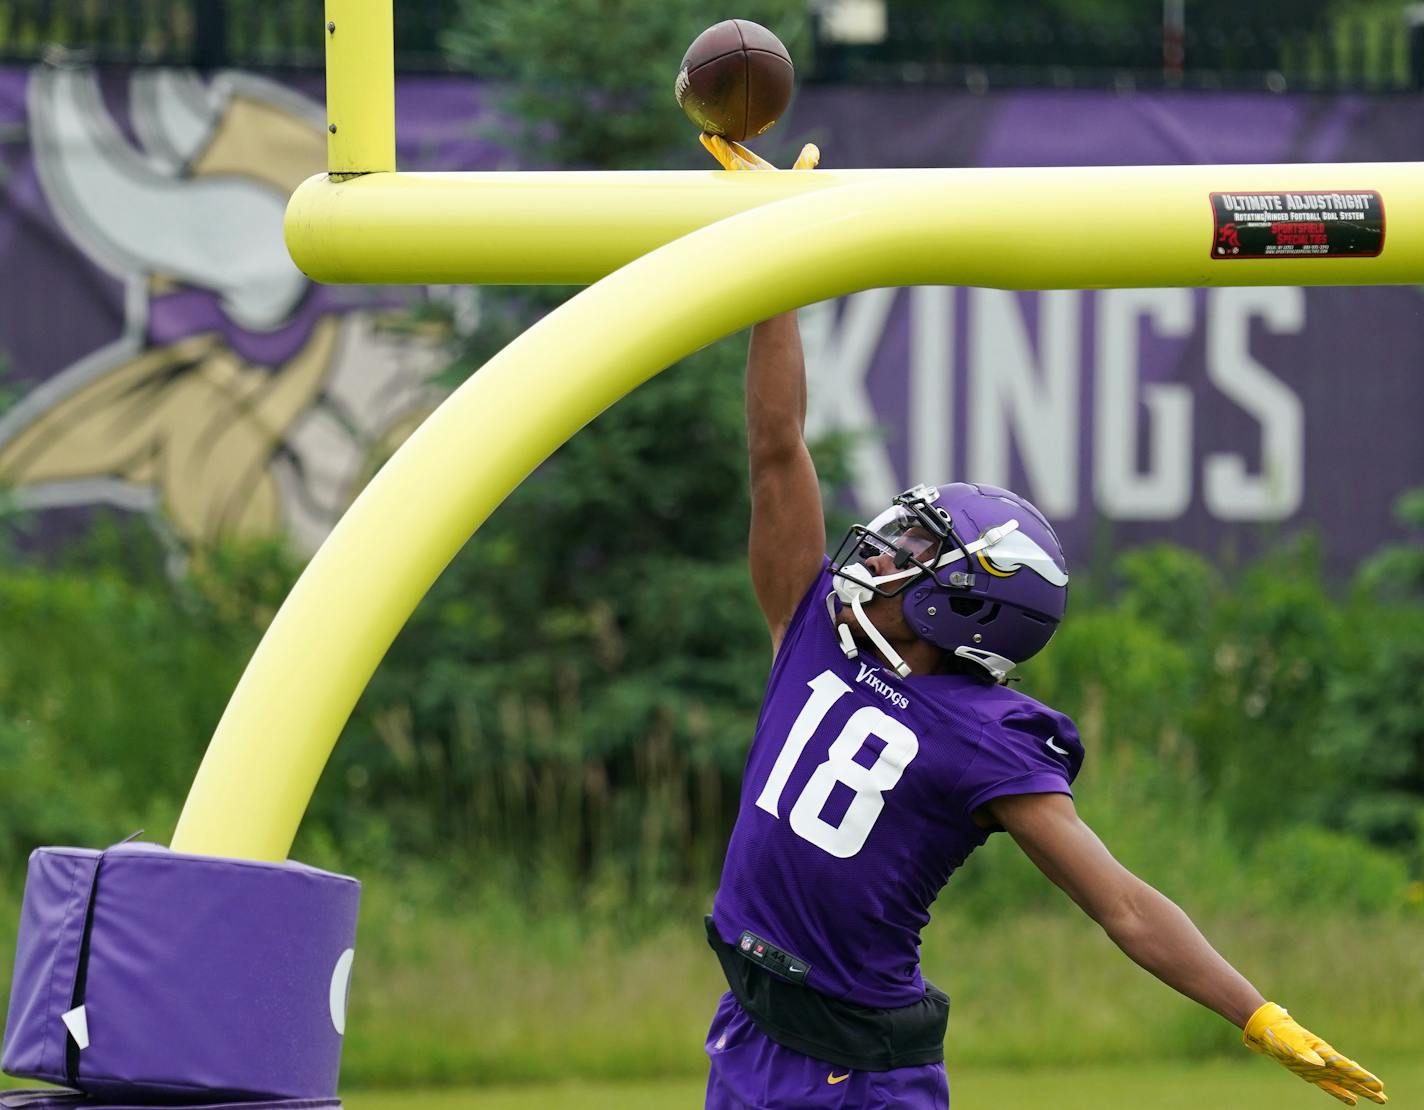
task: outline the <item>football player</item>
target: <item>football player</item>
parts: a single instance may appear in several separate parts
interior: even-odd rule
[[[705,1105],[712,1110],[841,1107],[944,1108],[950,1103],[943,1054],[949,999],[920,975],[919,937],[933,899],[950,875],[996,831],[1003,831],[1141,967],[1244,1030],[1245,1042],[1351,1106],[1361,1097],[1385,1103],[1382,1082],[1296,1023],[1217,953],[1178,906],[1122,866],[1075,811],[1071,786],[1085,754],[1071,719],[1004,684],[1013,669],[1046,646],[1064,615],[1069,573],[1053,527],[1030,502],[1000,487],[959,483],[908,489],[870,523],[852,528],[829,560],[819,484],[803,435],[807,385],[795,315],[785,314],[754,328],[745,375],[752,506],[748,555],[755,592],[769,627],[774,662],[745,768],[740,806],[707,931],[728,983],[708,1033],[709,1076]]]

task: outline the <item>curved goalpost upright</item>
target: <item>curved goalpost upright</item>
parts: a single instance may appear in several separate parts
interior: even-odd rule
[[[314,280],[335,282],[593,284],[517,338],[449,397],[383,467],[333,530],[278,612],[233,694],[197,774],[172,842],[176,851],[262,860],[284,860],[324,765],[362,690],[401,627],[452,556],[520,481],[594,416],[664,368],[718,338],[783,310],[872,287],[946,283],[1027,289],[1240,285],[1424,284],[1424,164],[1403,163],[961,170],[859,170],[785,174],[708,172],[410,173],[395,171],[391,0],[327,0],[328,171],[301,185],[289,202],[285,232],[293,259]],[[1375,249],[1345,253],[1331,237],[1318,252],[1255,256],[1222,211],[1304,203],[1319,196],[1349,208],[1357,197],[1364,222],[1383,231]]]

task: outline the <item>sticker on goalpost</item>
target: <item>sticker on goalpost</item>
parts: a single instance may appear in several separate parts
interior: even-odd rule
[[[1214,192],[1210,194],[1214,220],[1214,236],[1210,255],[1215,259],[1246,259],[1292,257],[1376,257],[1382,252],[1385,221],[1381,195],[1376,191],[1339,191],[1317,192]]]

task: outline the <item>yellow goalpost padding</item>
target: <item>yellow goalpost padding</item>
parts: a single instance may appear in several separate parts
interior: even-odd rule
[[[818,170],[811,172],[642,171],[373,174],[336,183],[317,175],[299,187],[288,204],[287,245],[297,265],[318,282],[586,284],[693,230],[751,209],[816,193],[881,189],[878,231],[893,239],[902,270],[882,271],[884,285],[957,284],[1029,289],[1171,286],[1415,283],[1424,280],[1424,167],[1417,163],[1147,166],[987,169]],[[1362,193],[1379,192],[1387,227],[1379,257],[1216,258],[1212,193]],[[868,205],[847,195],[842,219],[863,219]],[[758,247],[742,263],[759,266],[767,251]],[[832,264],[854,269],[860,262],[839,255]]]

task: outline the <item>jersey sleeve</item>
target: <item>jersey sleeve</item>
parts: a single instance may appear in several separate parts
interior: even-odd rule
[[[1062,793],[1072,796],[1071,785],[1082,764],[1084,753],[1077,729],[1071,719],[1043,706],[1015,708],[1000,718],[985,723],[974,758],[960,783],[957,793],[964,801],[965,812],[970,814],[995,798],[1011,795],[1037,793]]]

